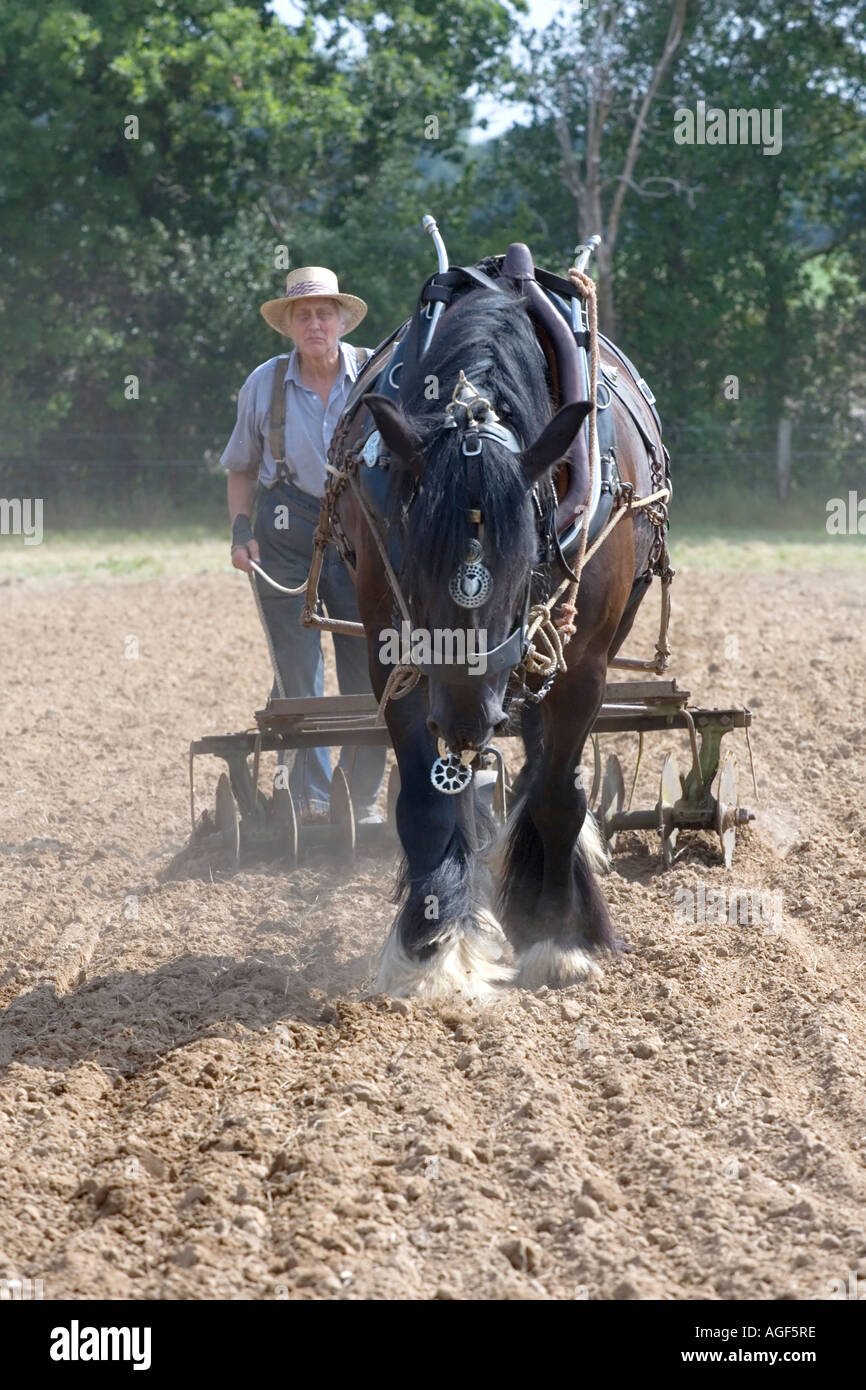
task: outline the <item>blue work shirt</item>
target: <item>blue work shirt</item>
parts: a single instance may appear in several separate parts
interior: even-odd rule
[[[285,458],[292,482],[305,493],[320,499],[325,490],[327,452],[338,420],[359,370],[354,347],[339,341],[341,364],[325,407],[316,391],[301,382],[298,348],[289,353],[289,365],[286,373]],[[253,371],[240,389],[237,406],[237,422],[220,461],[226,471],[258,471],[259,482],[267,488],[276,481],[276,467],[269,441],[270,411],[274,372],[278,363],[286,360],[283,355],[268,360]]]

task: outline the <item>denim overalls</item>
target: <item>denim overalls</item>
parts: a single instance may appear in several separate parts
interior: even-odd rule
[[[260,487],[254,533],[260,548],[261,566],[275,581],[287,587],[297,587],[306,579],[312,556],[312,540],[319,520],[320,501],[284,479],[269,488]],[[291,597],[278,593],[256,575],[254,577],[285,697],[321,696],[324,691],[324,667],[320,631],[301,627],[300,618],[305,602],[304,593]],[[299,749],[289,779],[292,796],[300,809],[319,813],[329,809],[331,770],[329,748]],[[341,749],[339,762],[350,781],[353,804],[359,818],[375,805],[384,772],[386,753],[385,747],[363,746]],[[360,622],[352,579],[332,541],[325,551],[319,583],[319,595],[331,616]],[[357,637],[335,633],[333,637],[339,686],[341,694],[370,693],[367,642]],[[276,682],[272,694],[281,693]]]

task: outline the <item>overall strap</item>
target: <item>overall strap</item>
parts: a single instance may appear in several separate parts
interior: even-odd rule
[[[285,384],[290,356],[276,358],[273,380],[269,416],[269,440],[271,452],[276,466],[277,478],[288,479],[288,473],[285,454],[286,399]],[[355,353],[358,370],[363,366],[371,355],[368,349],[353,346],[351,350]]]
[[[281,467],[285,465],[285,437],[286,403],[285,382],[289,364],[290,356],[276,358],[269,415],[269,440],[271,452],[275,462],[278,476],[281,474]]]

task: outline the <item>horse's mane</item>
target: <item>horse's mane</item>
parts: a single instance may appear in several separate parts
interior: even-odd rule
[[[429,350],[417,364],[407,365],[401,385],[401,405],[411,425],[423,441],[425,462],[422,484],[406,514],[401,580],[416,599],[423,584],[428,614],[431,601],[444,617],[448,604],[448,581],[465,557],[471,530],[468,517],[467,460],[462,451],[464,429],[445,429],[446,411],[461,370],[527,447],[537,438],[552,414],[544,362],[526,308],[526,300],[509,289],[473,291],[444,315]],[[517,456],[496,441],[485,439],[477,473],[478,500],[484,523],[485,563],[494,575],[494,593],[485,615],[512,605],[535,559],[537,538],[525,477]],[[412,479],[401,473],[392,488],[392,519],[397,520],[412,492]],[[434,385],[439,397],[430,399]]]

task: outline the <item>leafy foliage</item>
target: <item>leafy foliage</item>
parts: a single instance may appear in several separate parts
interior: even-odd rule
[[[469,262],[525,239],[539,263],[563,271],[594,214],[576,190],[566,151],[585,168],[599,95],[606,101],[599,142],[601,208],[608,209],[621,179],[637,113],[669,26],[674,0],[589,1],[544,32],[511,42],[526,5],[499,0],[308,0],[297,23],[284,25],[258,0],[0,0],[0,266],[0,423],[4,456],[194,460],[220,448],[231,425],[233,395],[251,368],[281,347],[256,310],[278,290],[288,263],[328,264],[371,308],[355,339],[371,345],[410,312],[420,283],[436,264],[419,218],[428,209],[439,217],[453,263]],[[681,476],[698,475],[712,459],[748,481],[769,466],[779,417],[792,417],[809,456],[794,460],[801,473],[850,480],[860,465],[866,356],[862,329],[866,287],[866,10],[834,0],[689,0],[682,38],[649,106],[610,264],[619,339],[658,394]],[[783,112],[783,151],[770,157],[755,145],[677,145],[673,113],[700,100],[721,108],[765,107]],[[468,142],[475,100],[486,93],[524,102],[522,122],[480,145]],[[722,383],[736,375],[740,399],[726,400]],[[140,399],[125,398],[128,376],[139,378]]]

